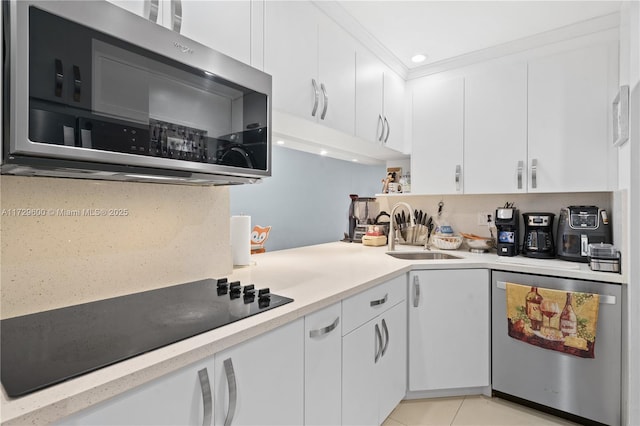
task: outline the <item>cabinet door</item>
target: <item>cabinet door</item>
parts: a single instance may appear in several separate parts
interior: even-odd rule
[[[341,317],[341,304],[339,303],[305,317],[305,349],[305,360],[304,425],[337,425],[341,423],[341,406],[342,352]]]
[[[529,192],[561,192],[610,190],[615,184],[609,181],[609,160],[612,149],[609,120],[611,104],[614,95],[610,87],[617,85],[617,72],[612,72],[610,64],[617,62],[615,44],[604,43],[533,60],[529,62],[528,131],[528,156],[530,172],[528,186]]]
[[[151,0],[106,0],[137,15],[144,17],[146,20],[154,17],[157,19],[150,19],[155,22],[162,23],[162,19],[161,15],[164,7],[163,1],[152,3]]]
[[[465,101],[464,130],[464,192],[477,194],[526,192],[527,134],[527,63],[517,63],[493,67],[470,75],[465,78],[464,96]]]
[[[414,391],[437,390],[488,386],[490,382],[489,364],[490,346],[490,301],[489,274],[488,270],[440,270],[412,272],[410,276],[409,325],[409,390]]]
[[[384,71],[384,116],[387,120],[386,125],[385,145],[390,148],[400,152],[407,152],[405,145],[404,135],[405,93],[405,83],[404,79],[390,69]]]
[[[62,420],[57,424],[72,425],[183,425],[202,425],[205,414],[205,410],[203,402],[203,391],[206,387],[205,380],[209,380],[209,394],[204,398],[209,402],[207,414],[207,419],[212,419],[212,388],[214,376],[213,360],[209,359],[195,364],[162,377]],[[207,379],[201,377],[199,372],[204,369]]]
[[[303,379],[304,370],[303,366],[304,358],[303,340],[304,322],[300,319],[216,354],[214,358],[215,374],[214,400],[215,404],[215,425],[225,425],[225,419],[232,415],[232,425],[299,425],[303,423],[303,396],[304,392]]]
[[[381,139],[383,123],[383,90],[384,68],[383,63],[364,47],[358,46],[356,53],[356,136],[366,140],[378,143],[382,143]]]
[[[265,6],[265,72],[272,74],[273,108],[313,120],[321,109],[320,100],[320,84],[317,79],[318,71],[318,17],[319,11],[311,4],[307,2],[275,1],[266,1]],[[314,79],[318,88],[318,105],[315,114],[311,114],[316,100],[312,79]]]
[[[413,92],[412,135],[411,160],[412,192],[423,194],[449,194],[462,193],[463,189],[462,163],[463,159],[464,101],[464,80],[460,78],[446,80],[430,77],[416,83]]]
[[[251,0],[217,1],[182,0],[182,25],[181,34],[245,63],[251,64]]]
[[[381,345],[380,332],[377,317],[343,337],[342,404],[342,425],[379,425],[379,413],[378,402],[380,381],[377,367]]]
[[[319,49],[318,53],[319,61],[318,84],[322,85],[321,90],[321,107],[318,113],[319,122],[337,130],[353,135],[355,131],[355,42],[353,38],[327,17],[321,17],[319,29]],[[323,119],[323,113],[326,108],[326,113]]]
[[[379,387],[379,419],[378,424],[382,423],[405,396],[407,387],[407,308],[405,300],[378,317],[383,337],[383,351],[379,363],[379,373],[380,378]]]

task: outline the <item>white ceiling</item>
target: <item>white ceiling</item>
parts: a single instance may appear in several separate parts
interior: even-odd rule
[[[361,1],[347,0],[338,2],[344,10],[362,25],[366,31],[410,70],[419,67],[516,40],[601,16],[619,12],[621,2],[612,0],[606,1],[562,0],[546,1],[517,1],[513,0],[497,1],[439,1],[433,0],[411,1],[390,0],[382,1]],[[420,64],[411,63],[411,57],[418,53],[427,54],[427,60]]]

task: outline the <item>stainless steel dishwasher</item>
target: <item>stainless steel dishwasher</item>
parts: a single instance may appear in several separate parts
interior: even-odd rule
[[[591,421],[618,426],[621,422],[621,328],[622,314],[621,285],[591,281],[496,271],[492,271],[492,387],[495,395],[525,403],[530,402],[538,408],[548,407],[561,412],[553,412],[569,418],[576,416]],[[536,346],[511,337],[508,333],[509,323],[507,316],[506,283],[514,283],[534,287],[566,291],[599,294],[599,308],[593,358],[584,358]]]

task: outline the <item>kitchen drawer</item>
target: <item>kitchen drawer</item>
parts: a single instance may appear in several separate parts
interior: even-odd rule
[[[403,274],[384,283],[345,300],[342,303],[342,315],[343,319],[342,332],[343,336],[397,304],[399,302],[406,299],[407,283],[407,275]]]

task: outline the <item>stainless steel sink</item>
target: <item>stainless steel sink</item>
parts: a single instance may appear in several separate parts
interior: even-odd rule
[[[462,257],[453,255],[447,253],[435,252],[431,252],[425,251],[423,252],[387,252],[386,254],[396,258],[408,260],[435,260],[458,259],[462,259]]]

